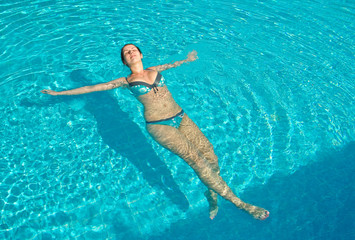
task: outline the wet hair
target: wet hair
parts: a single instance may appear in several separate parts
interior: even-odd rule
[[[142,54],[141,50],[136,45],[130,43],[126,44],[121,48],[121,59],[123,64],[126,65],[128,64],[125,63],[123,50],[125,46],[130,45],[132,45],[136,47],[140,53],[141,54]]]

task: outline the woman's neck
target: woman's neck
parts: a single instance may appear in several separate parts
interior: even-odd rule
[[[133,74],[140,74],[144,72],[144,70],[142,62],[138,62],[140,63],[136,63],[133,65],[129,66],[132,73]]]

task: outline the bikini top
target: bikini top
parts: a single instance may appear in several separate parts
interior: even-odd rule
[[[130,90],[133,94],[135,97],[140,96],[148,93],[153,89],[155,93],[159,90],[158,89],[157,87],[162,87],[166,85],[164,77],[158,72],[158,73],[155,80],[153,84],[149,84],[145,82],[141,81],[137,81],[130,83],[129,84],[126,76],[126,80],[129,85]]]

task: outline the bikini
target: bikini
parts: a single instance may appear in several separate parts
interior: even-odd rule
[[[155,80],[153,84],[149,84],[145,82],[141,81],[137,81],[130,83],[128,81],[126,76],[126,80],[129,85],[130,90],[136,98],[139,96],[144,95],[148,93],[152,90],[156,93],[159,91],[157,87],[161,87],[166,86],[164,77],[158,72],[158,73]],[[168,118],[155,121],[146,121],[146,124],[153,124],[166,125],[171,126],[177,128],[179,127],[181,122],[184,115],[185,114],[183,110],[182,109],[179,113],[173,116]]]

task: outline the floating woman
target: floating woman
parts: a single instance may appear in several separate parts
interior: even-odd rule
[[[195,172],[201,181],[205,184],[208,189],[205,194],[209,204],[209,215],[212,220],[218,212],[217,199],[217,194],[231,202],[237,207],[247,212],[257,219],[262,220],[266,219],[269,215],[268,211],[264,209],[244,202],[236,196],[220,175],[220,169],[218,163],[218,159],[214,152],[213,146],[196,125],[174,100],[166,85],[165,79],[161,74],[162,71],[182,65],[182,64],[194,61],[198,58],[196,51],[190,52],[185,60],[177,61],[172,64],[165,64],[151,67],[144,69],[142,61],[143,57],[141,50],[133,44],[125,44],[121,50],[121,59],[123,64],[130,68],[131,72],[129,76],[120,78],[104,83],[59,92],[45,89],[40,92],[52,95],[76,95],[108,90],[120,87],[128,87],[134,95],[144,106],[144,117],[146,121],[146,128],[150,135],[161,145],[183,159]]]

